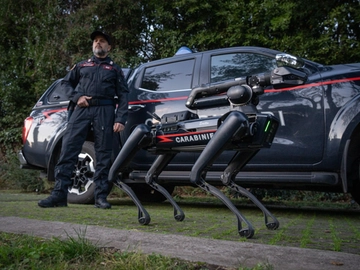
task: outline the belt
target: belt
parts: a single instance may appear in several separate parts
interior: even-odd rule
[[[87,101],[90,107],[91,106],[100,106],[113,105],[114,107],[115,103],[113,99],[103,99],[91,98],[93,99],[88,99]]]

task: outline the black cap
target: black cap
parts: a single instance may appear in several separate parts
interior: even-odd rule
[[[111,44],[111,39],[109,35],[104,32],[100,31],[101,30],[97,30],[93,32],[92,33],[90,36],[92,41],[94,40],[96,36],[100,35],[104,37],[107,41],[109,44],[110,46]]]

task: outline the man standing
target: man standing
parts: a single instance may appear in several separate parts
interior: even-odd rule
[[[111,164],[112,146],[113,132],[121,132],[124,128],[128,113],[128,88],[121,68],[112,61],[108,56],[111,49],[111,37],[102,31],[94,31],[91,35],[93,55],[91,58],[78,63],[71,70],[65,77],[62,82],[65,91],[73,108],[63,139],[61,152],[59,160],[55,168],[55,185],[53,191],[49,197],[38,202],[39,207],[48,207],[67,206],[67,199],[68,189],[72,184],[71,177],[80,152],[87,137],[88,132],[92,125],[94,136],[94,143],[96,159],[96,165],[94,177],[95,187],[95,206],[102,209],[112,208],[106,199],[110,191],[108,179],[108,175]]]

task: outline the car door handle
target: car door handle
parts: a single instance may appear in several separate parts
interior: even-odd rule
[[[137,104],[139,105],[128,105],[128,110],[135,111],[145,108],[145,105]]]

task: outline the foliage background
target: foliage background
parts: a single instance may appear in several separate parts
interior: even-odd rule
[[[225,1],[205,0],[24,0],[0,0],[0,52],[1,56],[0,71],[0,169],[11,159],[21,145],[21,133],[23,121],[46,88],[56,79],[64,76],[72,65],[78,61],[91,55],[91,42],[89,36],[94,29],[102,29],[112,34],[115,43],[111,56],[115,61],[124,67],[134,67],[140,63],[166,57],[172,56],[180,46],[185,44],[196,51],[233,46],[261,46],[287,52],[326,64],[333,64],[351,62],[360,62],[359,38],[360,34],[360,0],[330,0],[324,1],[302,0],[229,0]],[[5,174],[3,168],[0,177]]]

